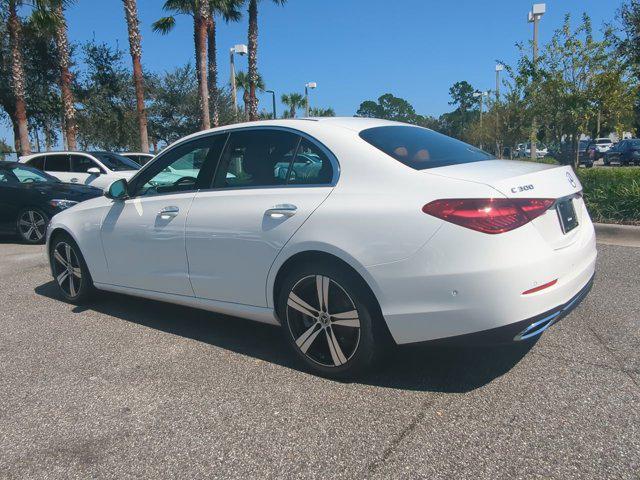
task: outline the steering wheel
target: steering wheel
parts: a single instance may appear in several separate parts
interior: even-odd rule
[[[24,183],[35,183],[36,181],[35,179],[31,177],[27,177],[21,182]]]
[[[175,181],[173,185],[176,186],[186,185],[191,184],[195,184],[195,183],[197,179],[194,177],[188,176],[184,176],[186,177],[182,177]]]

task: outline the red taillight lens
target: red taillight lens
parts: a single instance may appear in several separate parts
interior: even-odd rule
[[[423,207],[422,211],[426,213],[458,225],[488,234],[494,234],[503,233],[517,228],[531,221],[545,212],[556,201],[552,199],[523,199],[490,198],[486,199],[445,199],[433,201]]]

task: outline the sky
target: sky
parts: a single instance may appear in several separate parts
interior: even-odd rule
[[[284,7],[267,0],[261,0],[259,8],[258,68],[268,88],[277,91],[279,116],[284,108],[278,99],[282,93],[303,92],[305,82],[317,82],[317,88],[310,93],[311,106],[332,107],[337,115],[352,116],[362,101],[390,93],[408,100],[420,114],[437,116],[450,110],[448,88],[457,81],[466,80],[478,89],[494,89],[496,60],[512,63],[517,59],[516,43],[530,41],[533,26],[525,20],[533,2],[521,0],[289,0]],[[161,73],[194,60],[193,27],[191,17],[178,17],[175,29],[166,37],[152,32],[151,23],[164,15],[161,0],[137,0],[141,25],[144,69]],[[121,0],[76,0],[67,12],[70,42],[82,43],[92,39],[120,47],[128,53],[128,37]],[[599,29],[604,22],[612,22],[623,0],[548,0],[546,13],[540,22],[540,43],[548,41],[553,31],[561,26],[565,14],[570,13],[576,24],[584,11],[592,17],[594,28]],[[238,23],[218,23],[218,61],[220,82],[229,82],[229,48],[235,44],[246,43],[247,15]],[[261,109],[271,110],[271,95],[265,94],[259,96]],[[0,129],[0,137],[12,141],[11,130],[4,124]],[[246,57],[236,57],[236,69],[246,70]]]

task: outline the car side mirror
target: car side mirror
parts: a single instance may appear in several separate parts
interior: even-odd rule
[[[128,183],[126,179],[119,179],[114,181],[104,193],[105,197],[115,200],[124,200],[129,198],[128,189]]]
[[[87,169],[86,173],[93,175],[99,175],[101,174],[101,170],[99,168],[95,167],[90,167],[92,168]]]

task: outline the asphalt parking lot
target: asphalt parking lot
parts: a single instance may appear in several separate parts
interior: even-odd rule
[[[529,348],[470,349],[464,348],[402,349],[377,371],[355,383],[341,383],[319,378],[298,369],[276,328],[186,308],[103,293],[91,307],[76,308],[57,299],[41,246],[14,245],[8,238],[0,246],[0,478],[262,478],[285,477],[331,478],[640,478],[640,248],[599,244],[598,274],[591,295],[574,311]]]

